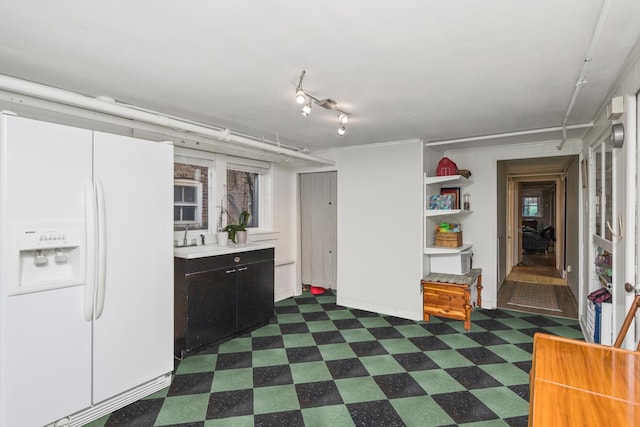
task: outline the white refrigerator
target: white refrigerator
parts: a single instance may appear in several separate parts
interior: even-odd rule
[[[173,226],[172,205],[173,175],[173,147],[169,144],[148,141],[0,114],[0,427],[58,425],[82,425],[170,385],[173,366]]]

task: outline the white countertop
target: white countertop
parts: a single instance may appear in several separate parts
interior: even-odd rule
[[[225,246],[211,245],[204,245],[185,247],[180,247],[174,248],[174,256],[179,258],[190,259],[200,258],[235,253],[264,249],[273,248],[276,246],[272,243],[253,242],[242,244],[237,244],[230,242]]]

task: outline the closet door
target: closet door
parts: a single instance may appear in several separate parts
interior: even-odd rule
[[[335,289],[337,278],[337,245],[336,202],[337,172],[324,172],[320,173],[300,174],[301,228],[301,261],[302,283],[306,285],[312,285]]]

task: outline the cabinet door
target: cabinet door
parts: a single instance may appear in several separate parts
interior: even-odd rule
[[[47,424],[89,406],[91,402],[91,324],[83,318],[85,284],[16,295],[10,295],[20,287],[22,271],[29,271],[29,265],[35,265],[28,251],[19,251],[18,232],[25,227],[58,225],[68,220],[84,224],[83,184],[91,182],[91,131],[0,114],[0,216],[4,220],[0,225],[0,349],[0,426],[34,426]],[[38,266],[36,274],[46,277],[59,266],[52,260],[46,265]],[[84,262],[71,263],[66,266],[84,271]]]
[[[219,269],[191,275],[187,278],[187,329],[185,341],[187,351],[209,344],[232,335],[235,330],[236,306],[235,269],[231,267],[226,269]]]
[[[101,183],[104,190],[106,252],[103,261],[106,268],[103,312],[94,322],[93,331],[94,402],[98,402],[128,390],[173,370],[173,282],[173,220],[172,213],[173,169],[173,147],[166,144],[109,134],[94,132],[94,179]]]
[[[238,305],[237,330],[241,331],[268,323],[270,319],[274,314],[274,267],[273,260],[238,266],[236,274],[237,282],[237,297]]]

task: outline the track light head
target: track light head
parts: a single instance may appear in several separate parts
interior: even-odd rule
[[[301,89],[299,89],[296,93],[296,101],[298,104],[302,104],[305,102],[306,98],[306,96],[303,90]]]
[[[348,121],[349,117],[347,114],[341,113],[338,116],[338,120],[341,125],[345,125]]]
[[[340,136],[344,136],[346,132],[346,129],[344,125],[341,125],[338,129],[338,135]]]
[[[311,109],[311,101],[310,101],[303,107],[301,112],[303,116],[307,117],[310,115]]]

